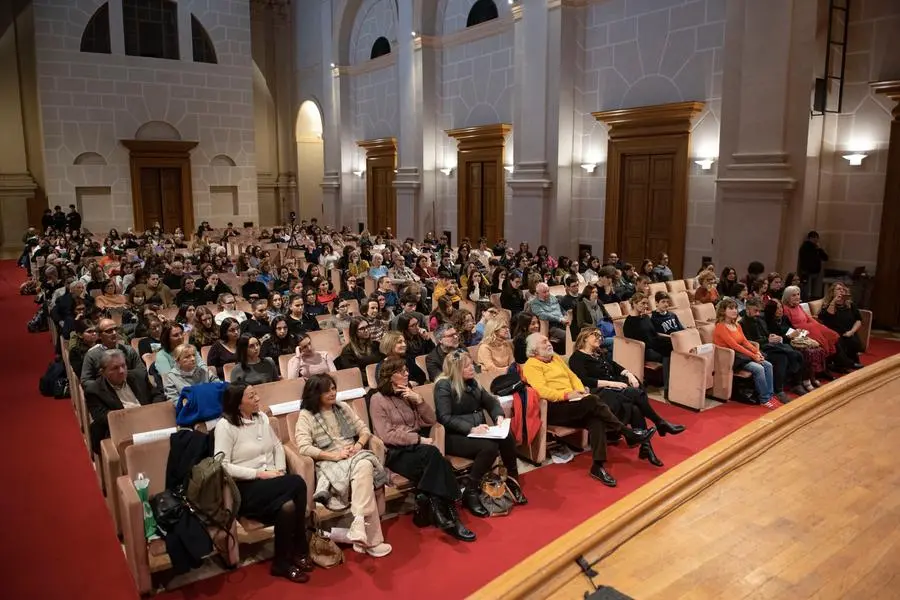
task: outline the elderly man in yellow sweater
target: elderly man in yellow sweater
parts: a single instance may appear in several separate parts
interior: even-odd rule
[[[606,451],[606,429],[621,433],[631,448],[649,440],[655,433],[655,428],[640,430],[628,429],[617,419],[606,404],[589,390],[571,370],[562,358],[554,353],[552,345],[547,336],[533,332],[526,340],[526,352],[528,359],[523,367],[523,378],[544,399],[548,401],[547,422],[551,425],[588,429],[593,461],[589,475],[610,487],[615,487],[618,481],[605,469]]]

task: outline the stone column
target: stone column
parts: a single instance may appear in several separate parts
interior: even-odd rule
[[[294,78],[296,63],[294,52],[294,37],[291,33],[289,8],[283,14],[279,11],[274,11],[270,30],[274,36],[273,51],[275,60],[273,66],[274,84],[270,86],[275,107],[276,121],[277,164],[278,174],[276,182],[276,215],[279,224],[286,222],[291,211],[297,211],[299,207],[296,182],[297,164],[297,146],[295,142],[296,115],[296,107]]]
[[[419,239],[423,236],[420,220],[422,216],[419,204],[421,184],[420,176],[422,167],[422,115],[418,109],[417,96],[421,95],[421,69],[417,69],[417,52],[416,47],[421,45],[421,39],[413,36],[414,28],[414,0],[398,0],[397,48],[398,108],[399,116],[398,165],[394,186],[397,194],[396,237],[402,239],[409,236]]]
[[[21,236],[28,227],[28,203],[34,196],[38,187],[31,175],[25,171],[20,173],[0,173],[0,247],[21,251],[22,245]]]
[[[809,122],[810,85],[816,62],[815,32],[817,4],[815,0],[730,0],[727,4],[721,129],[714,242],[714,258],[718,265],[732,265],[740,271],[751,261],[759,260],[770,270],[792,271],[796,266],[796,252],[804,231],[811,225],[805,221],[803,190]]]
[[[873,320],[880,325],[893,328],[900,326],[900,295],[896,294],[897,283],[900,278],[900,205],[898,201],[900,197],[900,80],[872,83],[872,88],[878,93],[884,94],[897,103],[893,108],[889,142],[884,198],[880,229],[878,254],[873,295]]]
[[[341,79],[338,68],[334,64],[333,45],[334,26],[332,16],[332,7],[330,2],[324,2],[321,11],[322,27],[322,71],[324,147],[324,176],[322,184],[323,196],[323,222],[339,229],[344,224],[351,225],[350,221],[344,213],[341,192],[342,176],[341,93]]]
[[[512,217],[507,222],[505,236],[513,242],[527,241],[534,247],[547,241],[550,215],[548,205],[551,183],[548,173],[547,134],[548,76],[547,78],[549,13],[546,0],[523,0],[520,6],[514,7],[515,25],[515,49],[517,93],[513,127],[515,169],[507,183],[512,190],[511,209]]]

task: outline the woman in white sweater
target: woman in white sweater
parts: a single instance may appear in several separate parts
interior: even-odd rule
[[[259,410],[259,396],[251,385],[231,384],[224,393],[222,417],[215,427],[215,453],[224,453],[224,467],[235,481],[241,495],[239,515],[268,525],[275,524],[275,549],[271,573],[297,583],[306,583],[314,566],[308,556],[308,545],[306,537],[306,483],[300,475],[287,474],[284,450],[281,442],[270,426],[267,416]]]

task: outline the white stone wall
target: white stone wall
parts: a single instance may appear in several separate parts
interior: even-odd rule
[[[366,0],[360,9],[355,20],[351,44],[351,56],[352,64],[356,65],[370,60],[371,52],[374,42],[380,37],[384,37],[390,42],[392,51],[396,51],[396,43],[397,37],[396,26],[397,18],[395,0]],[[405,32],[408,36],[412,32]]]
[[[707,102],[705,110],[696,120],[692,137],[692,158],[717,157],[724,39],[725,0],[610,0],[584,8],[583,75],[575,100],[583,134],[579,156],[573,156],[573,163],[600,163],[594,175],[576,172],[573,193],[577,190],[579,242],[593,244],[595,253],[602,252],[605,202],[607,136],[605,126],[595,121],[590,112],[695,100]],[[689,272],[701,255],[710,255],[714,218],[714,171],[694,172],[693,165],[690,180],[685,266]]]
[[[398,96],[397,91],[398,85],[396,64],[392,64],[380,69],[369,71],[353,76],[351,87],[353,98],[356,137],[357,141],[399,136]]]
[[[215,47],[219,65],[79,52],[82,30],[101,2],[94,0],[34,0],[38,75],[46,173],[46,187],[50,204],[67,205],[75,201],[77,187],[110,188],[109,213],[84,226],[102,229],[112,226],[124,229],[133,225],[129,153],[118,141],[132,138],[143,123],[161,120],[176,127],[182,139],[200,142],[192,154],[194,220],[209,220],[215,225],[228,221],[257,221],[257,205],[249,10],[248,3],[181,0],[179,10],[194,14],[206,28]],[[213,206],[209,188],[214,186],[231,186],[237,189],[239,214],[225,217],[222,209]],[[84,152],[96,152],[105,158],[107,166],[73,166],[74,158]],[[236,167],[209,166],[212,158],[223,153],[235,161]],[[110,21],[113,36],[121,35],[122,24]],[[181,55],[191,57],[193,48],[181,46]]]
[[[871,273],[876,267],[879,235],[887,165],[887,149],[889,140],[892,102],[883,95],[874,94],[869,87],[869,82],[896,78],[900,71],[900,55],[895,41],[900,37],[900,3],[886,1],[852,2],[851,7],[842,113],[838,116],[826,114],[821,157],[820,189],[816,209],[815,227],[820,232],[823,246],[831,257],[826,267],[851,270],[864,265]],[[852,166],[841,156],[857,151],[864,151],[868,156],[859,167]]]

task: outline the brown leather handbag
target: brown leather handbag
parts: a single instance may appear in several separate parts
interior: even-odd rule
[[[326,536],[313,512],[311,516],[312,526],[312,533],[309,542],[309,551],[310,559],[318,566],[324,568],[330,568],[344,563],[344,553],[336,543]]]

